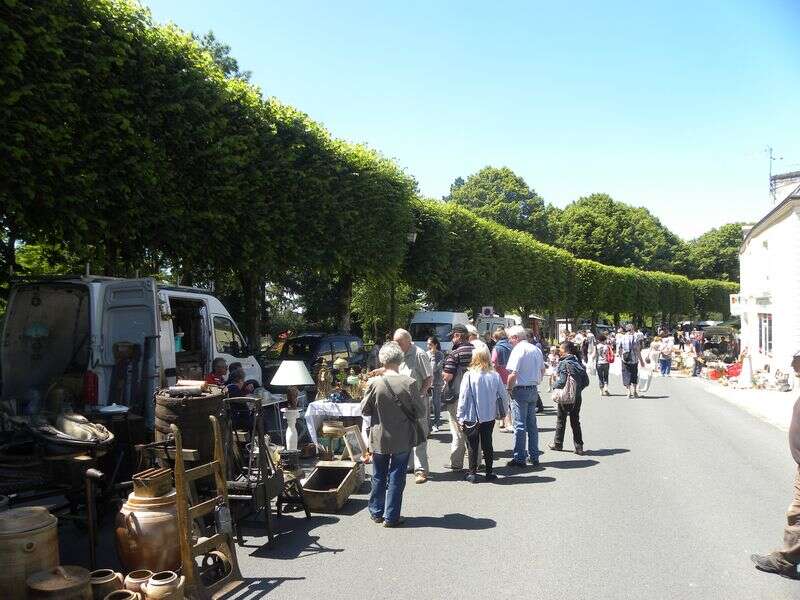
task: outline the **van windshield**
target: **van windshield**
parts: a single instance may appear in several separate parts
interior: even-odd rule
[[[79,393],[81,379],[88,365],[90,346],[89,315],[89,291],[84,285],[56,284],[20,286],[15,290],[8,307],[0,355],[3,376],[2,399],[11,401],[12,407],[22,414],[36,414],[41,410],[48,388],[55,383],[62,385],[75,395]]]
[[[446,339],[452,328],[452,323],[412,323],[410,326],[410,333],[413,341],[424,341],[433,335],[441,341]]]

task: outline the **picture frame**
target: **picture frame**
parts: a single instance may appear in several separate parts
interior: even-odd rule
[[[345,427],[344,432],[343,440],[348,453],[352,461],[357,462],[364,462],[368,453],[361,431],[360,427],[356,425]]]

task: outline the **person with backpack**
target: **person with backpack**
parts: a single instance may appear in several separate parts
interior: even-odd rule
[[[444,400],[448,415],[449,428],[452,436],[451,441],[450,462],[444,467],[459,472],[464,470],[464,460],[466,452],[466,440],[457,418],[457,403],[460,393],[461,381],[471,362],[474,348],[468,339],[468,328],[462,324],[455,324],[448,337],[452,340],[452,350],[446,357],[443,369],[443,377],[445,384]]]
[[[622,377],[624,387],[628,389],[628,398],[638,398],[639,396],[637,389],[638,381],[638,368],[645,365],[641,355],[641,347],[634,332],[634,328],[632,324],[628,324],[624,335],[618,336],[617,343],[616,354],[620,357]]]
[[[562,451],[567,418],[569,419],[573,434],[574,450],[577,455],[584,455],[582,431],[579,416],[582,399],[582,390],[590,384],[588,374],[576,355],[577,349],[572,342],[566,341],[561,344],[559,349],[561,357],[558,367],[558,380],[555,386],[555,390],[561,390],[561,394],[554,395],[558,408],[556,428],[554,442],[549,445],[550,450]]]
[[[611,344],[607,343],[607,337],[603,334],[598,335],[598,342],[596,350],[596,366],[601,394],[605,396],[610,396],[608,387],[610,364],[614,362],[615,358],[613,348]]]

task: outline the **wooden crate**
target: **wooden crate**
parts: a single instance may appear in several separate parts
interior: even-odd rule
[[[319,461],[303,486],[303,493],[309,508],[312,512],[323,513],[331,513],[338,512],[344,505],[350,496],[360,487],[364,480],[364,464],[341,460]]]

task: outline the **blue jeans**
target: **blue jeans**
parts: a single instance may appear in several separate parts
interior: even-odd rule
[[[406,481],[406,470],[411,452],[393,454],[373,454],[372,460],[373,464],[372,487],[368,506],[371,516],[378,518],[383,517],[386,522],[395,523],[399,520],[401,514],[402,496]]]
[[[661,375],[669,375],[671,371],[671,358],[660,358],[660,369]]]
[[[432,425],[437,427],[441,425],[441,414],[443,390],[443,384],[438,384],[434,383],[432,387],[433,420]]]
[[[513,456],[514,460],[525,463],[526,457],[526,434],[528,456],[534,461],[538,461],[539,452],[538,447],[538,429],[536,415],[537,393],[536,385],[529,387],[514,387],[511,406],[514,423],[515,437]]]

